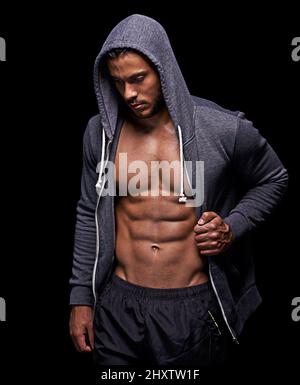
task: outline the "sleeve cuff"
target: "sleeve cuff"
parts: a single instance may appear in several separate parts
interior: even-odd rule
[[[82,286],[75,286],[71,289],[69,305],[84,305],[93,307],[94,305],[94,298],[92,290],[90,287]]]
[[[232,212],[230,215],[225,218],[224,217],[224,222],[226,222],[230,227],[235,241],[236,240],[237,240],[243,236],[246,232],[250,230],[250,225],[247,218],[242,214],[238,212]]]

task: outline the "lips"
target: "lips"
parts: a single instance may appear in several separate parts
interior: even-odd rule
[[[142,104],[130,104],[131,108],[136,109],[140,108],[140,107],[144,105]]]
[[[130,104],[130,105],[135,108],[136,107],[141,105],[141,103],[134,103]]]

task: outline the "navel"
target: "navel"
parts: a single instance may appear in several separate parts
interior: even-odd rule
[[[157,253],[160,249],[160,247],[156,244],[152,244],[151,247],[151,249],[154,254],[158,254]]]

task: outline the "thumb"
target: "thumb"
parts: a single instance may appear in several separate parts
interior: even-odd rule
[[[217,214],[216,213],[211,211],[212,212],[203,212],[198,222],[199,225],[203,225],[209,222],[216,217],[217,217]]]

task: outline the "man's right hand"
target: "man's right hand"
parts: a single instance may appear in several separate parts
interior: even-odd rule
[[[77,305],[72,307],[69,324],[70,334],[77,351],[82,352],[91,352],[94,348],[93,318],[93,308],[89,306]]]

